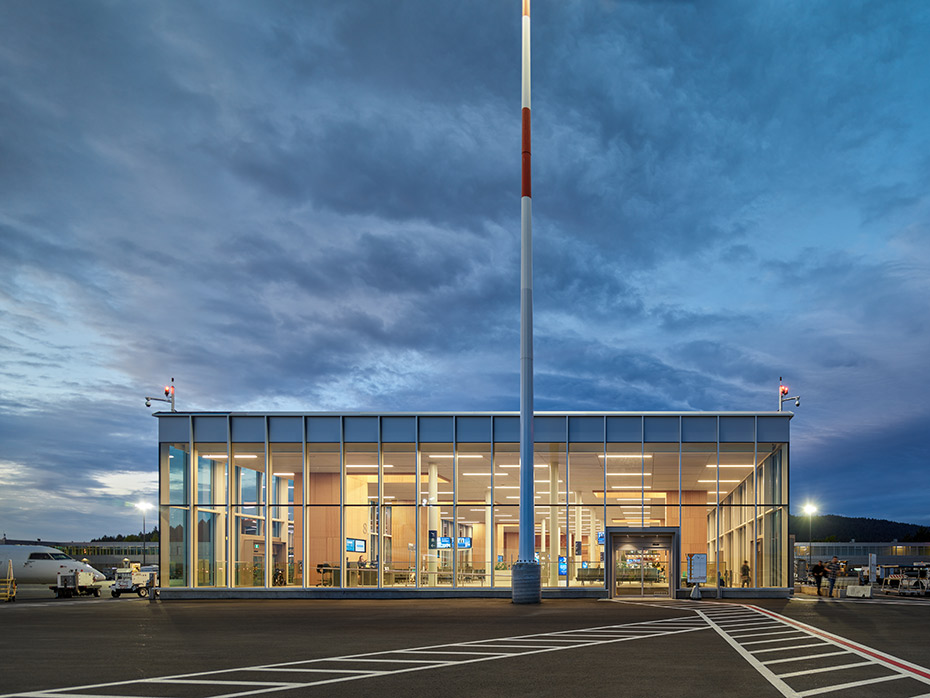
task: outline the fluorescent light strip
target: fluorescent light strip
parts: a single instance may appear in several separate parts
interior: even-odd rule
[[[274,476],[285,477],[285,476],[289,477],[293,477],[295,473],[291,472],[276,472],[278,473],[273,473]]]
[[[255,454],[234,454],[234,458],[239,459],[257,459],[259,456]]]

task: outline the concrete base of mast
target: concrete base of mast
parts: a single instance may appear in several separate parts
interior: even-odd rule
[[[541,602],[541,569],[539,564],[534,562],[515,562],[512,567],[512,603],[517,604],[535,604]]]

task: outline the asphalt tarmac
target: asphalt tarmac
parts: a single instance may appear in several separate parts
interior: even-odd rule
[[[283,698],[306,696],[438,695],[445,696],[705,696],[738,695],[915,696],[930,693],[930,599],[831,600],[814,598],[737,602],[549,600],[534,606],[519,606],[497,599],[429,600],[383,600],[151,601],[134,597],[54,599],[49,591],[23,589],[17,602],[0,605],[0,698],[40,691],[55,691],[44,696],[73,695],[191,698],[271,694]]]

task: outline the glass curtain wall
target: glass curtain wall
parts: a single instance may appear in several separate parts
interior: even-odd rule
[[[378,443],[353,443],[344,445],[345,472],[343,489],[344,505],[343,509],[344,543],[343,553],[345,585],[349,587],[376,587],[378,582],[380,515],[378,501],[380,465]]]
[[[308,563],[306,567],[306,581],[309,586],[342,586],[342,542],[340,518],[341,484],[341,447],[338,443],[308,443],[306,447],[307,458],[308,498],[307,507]]]
[[[160,560],[166,585],[206,587],[325,586],[382,587],[510,587],[510,569],[518,557],[519,487],[519,443],[420,443],[333,443],[271,443],[266,454],[265,443],[164,443],[159,446],[160,520],[165,537]],[[604,586],[610,563],[619,567],[610,573],[618,580],[646,563],[643,555],[604,561],[608,529],[677,528],[680,575],[686,575],[688,553],[707,553],[709,586],[787,587],[787,443],[635,442],[600,443],[537,443],[534,452],[535,547],[544,586]]]
[[[160,532],[167,532],[167,536],[162,538],[160,568],[162,572],[161,583],[170,586],[189,586],[188,558],[190,534],[190,500],[189,481],[191,468],[190,447],[188,443],[162,443],[160,447],[159,469],[160,489]]]
[[[233,585],[240,587],[261,587],[269,585],[266,575],[267,566],[265,505],[266,501],[266,469],[265,448],[263,443],[232,443],[231,474],[232,478],[231,497],[233,572]]]
[[[380,516],[382,535],[382,586],[414,586],[416,582],[416,545],[417,456],[415,443],[389,443],[382,445],[383,493]]]
[[[568,546],[567,581],[570,586],[595,586],[604,584],[604,568],[602,556],[605,547],[604,542],[598,542],[598,532],[604,533],[604,448],[603,443],[574,443],[569,445],[567,474],[568,510]]]
[[[453,488],[455,463],[452,443],[425,443],[420,445],[419,523],[420,587],[453,586],[453,564],[455,528],[453,516],[454,495]]]
[[[566,451],[564,443],[536,443],[534,451],[534,475],[535,523],[537,531],[537,544],[536,549],[541,568],[540,572],[542,586],[556,587],[565,585],[568,574],[567,563],[567,551],[566,466]]]
[[[193,585],[207,587],[226,586],[226,514],[227,468],[228,456],[226,443],[195,443],[196,481],[194,541],[195,551],[195,569]]]
[[[302,443],[277,443],[270,445],[271,484],[270,491],[271,545],[272,575],[271,582],[273,586],[302,586],[304,574],[303,555],[303,523],[304,517],[303,496],[303,462]]]
[[[493,461],[490,443],[459,444],[457,452],[457,482],[455,538],[452,542],[455,550],[456,585],[472,587],[490,586],[491,582],[493,543],[493,528],[491,520],[492,474]],[[502,479],[508,479],[511,475],[505,475]]]
[[[511,567],[518,560],[519,544],[519,502],[520,456],[518,443],[494,443],[492,499],[493,503],[493,586],[502,587],[511,587]]]

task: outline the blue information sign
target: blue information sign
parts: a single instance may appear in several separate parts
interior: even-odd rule
[[[567,561],[565,556],[560,556],[558,559],[558,563],[559,575],[563,576],[567,575]]]
[[[438,535],[436,530],[428,530],[428,548],[432,550],[437,548],[437,535]]]

